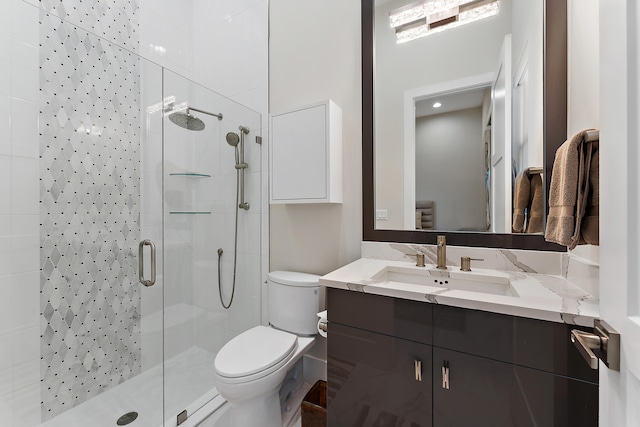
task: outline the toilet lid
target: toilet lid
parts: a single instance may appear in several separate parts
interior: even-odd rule
[[[319,287],[319,282],[320,276],[314,274],[286,271],[274,271],[267,274],[270,281],[284,285],[299,287]]]
[[[294,351],[297,345],[297,336],[290,333],[263,326],[257,326],[237,336],[228,342],[218,353],[215,360],[215,370],[221,376],[233,378],[248,376],[268,369],[284,359]]]

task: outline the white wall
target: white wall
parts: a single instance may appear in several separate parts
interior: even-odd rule
[[[484,148],[482,118],[482,108],[475,108],[416,118],[416,201],[434,200],[435,204],[435,230],[484,230],[486,222],[485,178],[484,169]]]
[[[271,270],[290,270],[321,274],[329,272],[358,258],[362,236],[361,147],[361,84],[360,61],[360,3],[355,1],[331,0],[327,1],[315,0],[301,2],[294,0],[271,0],[270,5],[270,112],[275,113],[330,98],[341,107],[343,114],[343,162],[344,202],[339,205],[271,205],[270,244]]]
[[[600,94],[598,89],[599,75],[600,71],[598,65],[600,57],[599,52],[599,28],[597,24],[599,17],[599,0],[568,0],[568,72],[570,77],[568,81],[568,129],[567,136],[573,135],[579,131],[590,128],[599,128],[600,122]]]
[[[599,19],[599,0],[568,0],[568,122],[567,137],[585,129],[593,128],[600,129],[600,93],[598,86],[600,75],[600,70],[598,66],[600,58],[599,45],[599,26],[595,24]],[[599,247],[588,245],[578,247],[570,253],[574,256],[578,256],[599,264]]]

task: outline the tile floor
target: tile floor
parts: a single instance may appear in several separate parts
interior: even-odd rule
[[[75,426],[110,427],[115,426],[119,417],[131,411],[139,412],[138,418],[127,426],[132,427],[158,427],[162,425],[163,404],[162,365],[158,365],[137,376],[66,412],[43,424],[42,427],[62,427]],[[176,415],[185,408],[190,414],[218,394],[213,384],[215,354],[209,352],[197,347],[192,347],[184,352],[168,360],[165,365],[165,384],[164,391],[166,403],[166,426],[175,426]]]

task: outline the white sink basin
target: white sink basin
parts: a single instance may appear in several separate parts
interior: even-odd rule
[[[370,278],[374,280],[404,283],[427,286],[432,288],[456,290],[514,297],[520,296],[512,285],[507,275],[498,271],[476,269],[470,272],[464,272],[457,270],[438,270],[434,268],[387,266]]]

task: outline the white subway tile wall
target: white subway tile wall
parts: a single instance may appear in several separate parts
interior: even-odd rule
[[[0,0],[0,100],[0,173],[2,182],[0,186],[0,295],[0,402],[0,426],[31,426],[40,424],[40,344],[39,247],[38,92],[38,10],[26,2],[14,0]]]

